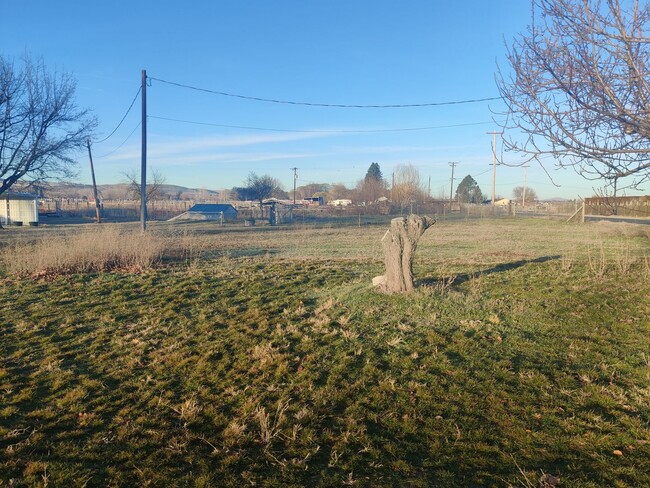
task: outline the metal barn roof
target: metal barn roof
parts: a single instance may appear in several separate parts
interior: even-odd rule
[[[187,212],[215,213],[228,212],[237,211],[231,204],[196,204],[190,208]]]

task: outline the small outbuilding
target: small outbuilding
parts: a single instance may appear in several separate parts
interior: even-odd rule
[[[233,221],[237,219],[238,213],[237,209],[232,204],[196,204],[182,214],[169,220],[190,220],[221,221]]]
[[[34,194],[13,192],[5,192],[0,195],[0,224],[5,225],[15,225],[19,226],[26,225],[34,226],[38,225],[39,220],[38,207],[38,196]]]

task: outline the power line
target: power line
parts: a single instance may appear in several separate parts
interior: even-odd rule
[[[130,105],[126,112],[118,124],[115,128],[108,136],[103,139],[98,141],[93,141],[96,143],[102,143],[108,140],[119,128],[122,124],[132,108],[140,93],[141,89],[141,87],[140,87],[137,92]]]
[[[112,154],[118,150],[132,137],[136,130],[140,127],[141,123],[142,122],[139,122],[127,137],[121,144],[111,151],[101,156],[98,156],[97,159],[106,157]]]
[[[502,97],[492,97],[451,101],[425,103],[403,104],[388,104],[384,105],[376,104],[367,105],[357,104],[339,104],[310,102],[296,101],[277,99],[272,99],[260,97],[243,95],[208,89],[180,83],[169,81],[154,77],[148,77],[149,79],[182,88],[223,96],[269,103],[335,108],[403,108],[426,107],[465,104],[482,102],[502,99]]]
[[[396,132],[419,131],[482,125],[493,124],[494,121],[435,126],[416,127],[406,128],[355,130],[334,130],[286,129],[248,126],[230,125],[186,120],[157,116],[149,115],[148,118],[180,123],[227,128],[280,132],[303,133],[375,133]]]

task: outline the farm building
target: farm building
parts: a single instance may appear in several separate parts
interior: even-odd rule
[[[229,221],[236,220],[238,215],[237,209],[230,204],[195,204],[186,212],[170,220],[218,220]]]
[[[5,225],[38,225],[38,199],[37,195],[26,193],[6,192],[0,195],[0,224]]]

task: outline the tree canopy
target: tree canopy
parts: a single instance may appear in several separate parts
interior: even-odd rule
[[[462,203],[482,203],[483,199],[483,195],[478,184],[471,175],[467,175],[459,184],[456,190],[456,199]]]
[[[554,158],[558,167],[572,167],[584,178],[601,181],[615,189],[636,188],[650,178],[650,67],[648,61],[650,57],[650,4],[636,0],[534,0],[534,21],[526,33],[518,36],[508,50],[507,59],[512,71],[496,73],[497,84],[507,108],[504,114],[504,147],[544,164],[548,157]]]
[[[76,81],[68,74],[49,73],[42,61],[34,62],[27,57],[19,68],[12,60],[0,56],[0,194],[8,190],[19,180],[30,183],[52,178],[73,176],[73,154],[84,146],[96,124],[88,111],[77,108],[75,98]]]

